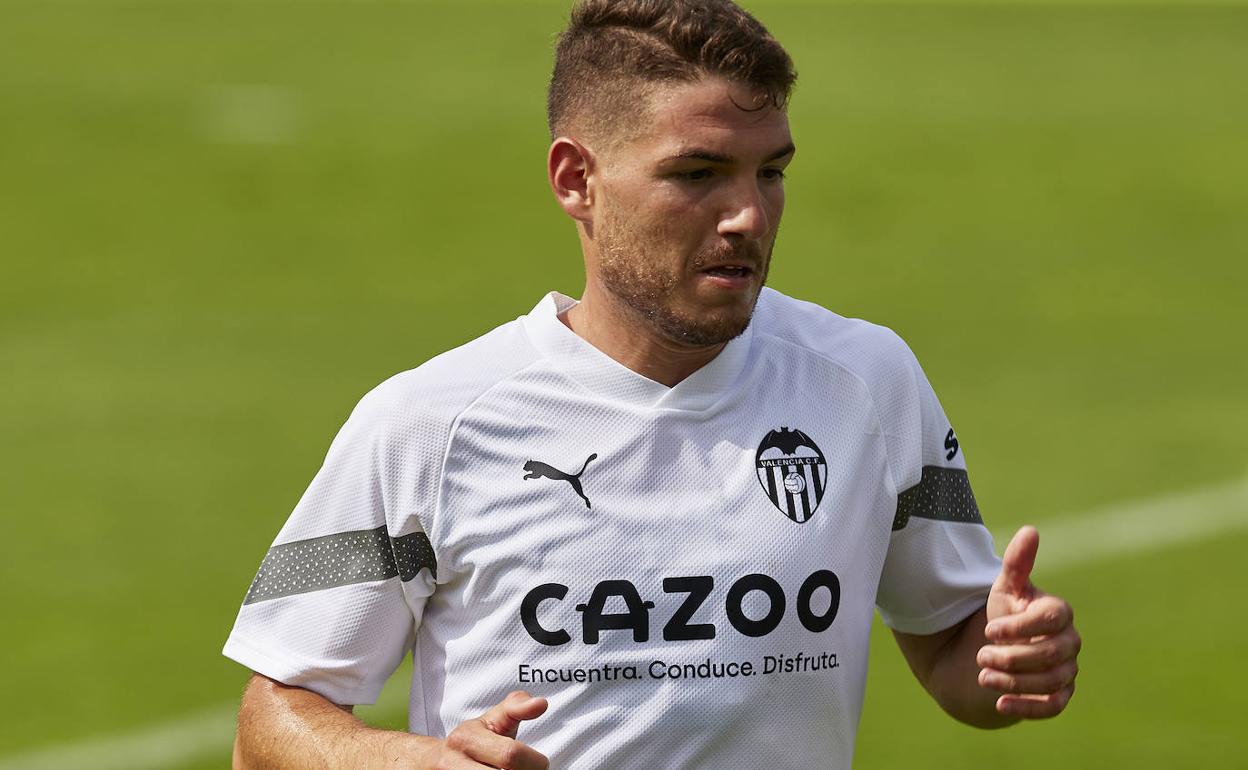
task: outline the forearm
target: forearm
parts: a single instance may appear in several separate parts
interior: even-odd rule
[[[234,769],[239,770],[362,768],[421,768],[431,766],[426,760],[435,752],[437,739],[368,727],[352,714],[348,708],[341,707],[310,691],[280,684],[257,674],[248,684],[239,714],[239,725],[234,754]]]
[[[897,633],[898,640],[916,677],[927,691],[947,713],[962,722],[976,727],[991,729],[1008,726],[1018,721],[1017,717],[999,713],[996,708],[996,702],[1001,693],[979,686],[979,673],[981,668],[976,661],[977,652],[988,642],[984,635],[986,611],[981,609],[953,628],[942,634],[938,644],[927,643],[922,654],[917,654],[916,645],[909,642],[920,638]]]

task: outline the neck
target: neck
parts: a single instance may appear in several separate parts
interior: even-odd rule
[[[604,293],[587,286],[580,303],[561,316],[561,320],[575,333],[613,359],[631,370],[656,382],[672,387],[714,359],[727,343],[703,347],[688,346],[663,338],[644,318]]]

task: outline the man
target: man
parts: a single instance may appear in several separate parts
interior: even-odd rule
[[[795,78],[789,57],[759,23],[727,0],[583,0],[560,40],[550,92],[549,179],[559,205],[577,223],[587,280],[580,302],[552,293],[525,316],[381,385],[360,402],[260,568],[224,652],[256,672],[244,696],[235,755],[237,767],[596,768],[849,767],[864,687],[870,622],[877,605],[919,680],[947,712],[968,723],[988,728],[1058,714],[1072,696],[1079,642],[1069,605],[1029,583],[1039,536],[1024,527],[997,561],[972,496],[958,442],[917,362],[895,334],[763,289],[784,204],[784,170],[795,154],[784,106]],[[349,714],[353,704],[370,702],[407,652],[415,658],[408,734],[369,729]]]

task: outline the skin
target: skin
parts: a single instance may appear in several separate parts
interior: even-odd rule
[[[1004,727],[1023,719],[1047,719],[1060,714],[1073,697],[1082,641],[1073,623],[1073,608],[1064,600],[1041,591],[1030,579],[1039,548],[1039,535],[1035,527],[1025,526],[1016,533],[1004,552],[1002,569],[991,589],[985,606],[956,626],[931,635],[912,635],[894,632],[894,636],[917,679],[945,711],[962,722],[982,728]]]
[[[624,366],[670,388],[712,360],[747,325],[766,277],[784,206],[783,171],[795,154],[786,114],[747,87],[713,76],[695,82],[659,86],[648,96],[641,130],[606,142],[571,131],[553,141],[548,156],[548,178],[557,201],[577,225],[585,260],[586,284],[582,299],[562,319],[572,330]],[[1073,693],[1080,642],[1069,603],[1040,591],[1029,580],[1040,540],[1034,528],[1024,527],[1011,541],[985,607],[953,627],[931,635],[894,634],[917,679],[947,712],[970,725],[997,728],[1025,718],[1048,718],[1062,712]],[[480,716],[456,726],[445,739],[369,728],[355,717],[350,706],[339,706],[312,692],[254,674],[244,693],[234,754],[234,768],[373,768],[546,770],[548,759],[516,738],[523,721],[542,717],[548,701],[515,691]]]
[[[548,156],[548,175],[556,200],[577,225],[585,261],[586,285],[580,302],[563,319],[575,332],[626,367],[671,387],[714,358],[728,341],[745,329],[766,276],[784,207],[783,172],[795,153],[786,113],[771,106],[746,110],[738,106],[760,104],[759,92],[714,76],[690,83],[677,83],[657,88],[649,99],[649,119],[635,135],[607,143],[566,136],[554,140]],[[713,272],[713,267],[730,265],[744,268],[747,274],[735,279]]]
[[[786,113],[773,107],[742,109],[766,103],[761,94],[721,78],[707,77],[697,81],[660,87],[650,101],[650,119],[634,136],[598,144],[599,150],[571,136],[556,138],[548,156],[548,176],[557,201],[577,225],[585,261],[586,285],[581,301],[562,319],[572,330],[629,369],[671,387],[714,358],[728,341],[745,328],[765,279],[784,207],[783,172],[795,153]],[[985,606],[955,626],[931,635],[894,634],[915,676],[942,707],[959,721],[985,728],[1003,727],[1024,718],[1047,718],[1062,712],[1073,694],[1080,640],[1069,603],[1038,590],[1029,580],[1039,541],[1035,528],[1025,527],[1011,541]],[[747,278],[727,283],[706,272],[706,266],[730,262],[752,268]]]
[[[331,768],[441,770],[469,770],[479,768],[506,768],[510,770],[548,770],[548,758],[516,739],[522,722],[543,715],[549,702],[517,690],[477,718],[460,724],[444,739],[370,728],[353,716],[351,706],[336,705],[321,696],[301,688],[287,686],[255,673],[244,692],[233,758],[234,770],[285,768],[305,770],[327,770]]]

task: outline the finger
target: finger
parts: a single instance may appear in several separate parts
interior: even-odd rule
[[[499,735],[514,738],[522,721],[536,718],[545,712],[549,702],[543,698],[536,698],[523,691],[513,691],[501,702],[492,707],[480,717],[480,721],[491,731]]]
[[[1081,638],[1071,626],[1060,634],[1030,642],[1004,645],[991,644],[981,647],[976,656],[976,662],[982,668],[994,669],[1009,673],[1027,673],[1053,670],[1068,661],[1076,659],[1082,644]]]
[[[549,703],[545,698],[532,696],[522,691],[512,692],[503,702],[507,715],[518,721],[524,721],[534,719],[542,715],[547,710]]]
[[[1075,661],[1068,661],[1053,669],[1045,672],[1033,673],[1010,673],[992,669],[981,669],[977,680],[982,687],[1004,693],[1039,695],[1045,695],[1058,692],[1074,682],[1079,667]]]
[[[1008,616],[997,618],[987,624],[985,634],[988,639],[995,642],[1004,642],[1028,640],[1038,636],[1056,635],[1073,624],[1073,610],[1069,604],[1058,597],[1045,595],[1032,602],[1021,612]]]
[[[1058,692],[1047,695],[1019,695],[1009,694],[1003,695],[996,701],[996,710],[1000,713],[1028,719],[1044,719],[1056,716],[1066,708],[1074,693],[1076,687],[1072,684]]]
[[[496,734],[486,728],[478,721],[464,723],[447,737],[447,746],[473,763],[461,763],[465,767],[477,767],[484,766],[511,770],[547,770],[548,759],[531,747],[512,738]]]
[[[991,590],[1004,592],[1014,595],[1024,595],[1030,587],[1030,575],[1034,566],[1039,544],[1039,534],[1035,528],[1029,525],[1021,528],[1010,541],[1003,555],[1002,568]]]

